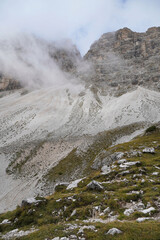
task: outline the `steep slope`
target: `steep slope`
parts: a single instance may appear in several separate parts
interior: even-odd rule
[[[95,172],[82,179],[78,179],[70,184],[64,183],[56,186],[56,192],[50,196],[45,198],[29,199],[23,202],[22,206],[17,208],[15,211],[6,213],[0,215],[0,229],[2,239],[24,239],[28,240],[37,239],[42,240],[46,239],[63,240],[79,240],[77,239],[90,240],[117,239],[158,240],[160,233],[160,199],[159,195],[160,189],[159,183],[160,167],[160,125],[149,127],[143,135],[136,137],[132,141],[110,147],[103,146],[103,152],[108,153],[108,160],[102,155],[103,167],[99,166]],[[115,233],[112,228],[117,228],[119,232]],[[97,156],[96,161],[98,161],[100,156]]]
[[[0,193],[1,197],[0,201],[2,210],[15,207],[17,203],[19,203],[25,198],[38,193],[42,194],[51,193],[57,181],[63,179],[69,181],[85,173],[87,168],[86,164],[78,165],[77,174],[74,174],[74,168],[72,174],[68,174],[64,173],[64,177],[55,179],[47,185],[42,180],[49,172],[53,168],[63,159],[78,147],[78,151],[80,155],[87,150],[89,154],[92,148],[96,149],[97,142],[101,142],[100,147],[103,142],[110,145],[115,141],[128,135],[129,140],[131,138],[130,134],[136,135],[147,125],[158,122],[160,118],[160,94],[143,88],[139,88],[135,91],[123,95],[117,98],[109,95],[103,96],[100,90],[92,87],[89,89],[83,89],[79,86],[75,85],[67,89],[67,86],[61,89],[46,89],[34,91],[23,95],[21,90],[15,92],[0,98],[0,105],[1,109],[0,116],[1,155],[2,173],[1,179],[3,183],[0,189]],[[122,130],[109,136],[110,140],[108,143],[107,137],[96,137],[101,132],[116,128],[118,127]],[[87,155],[88,164],[93,161],[93,157]],[[136,124],[129,129],[125,130],[125,125]],[[99,147],[92,155],[94,156],[101,150]]]
[[[16,142],[18,146],[23,140],[23,144],[38,139],[43,139],[49,134],[53,134],[53,138],[72,136],[81,136],[85,134],[94,135],[105,130],[137,122],[142,122],[151,123],[158,122],[160,118],[160,93],[148,90],[140,87],[136,90],[125,94],[117,98],[109,95],[103,96],[99,90],[100,89],[87,89],[82,92],[75,85],[75,89],[45,89],[36,91],[23,95],[20,91],[1,98],[0,103],[1,113],[0,111],[1,137],[1,147],[9,146]]]
[[[149,28],[146,33],[135,33],[126,27],[114,33],[105,33],[98,41],[93,44],[87,54],[82,59],[78,50],[70,41],[59,43],[50,43],[33,36],[21,36],[8,41],[7,45],[0,43],[0,70],[6,70],[1,72],[0,81],[0,90],[13,90],[11,91],[1,91],[0,96],[0,179],[2,183],[0,187],[0,211],[12,209],[24,199],[38,194],[43,195],[52,193],[56,184],[63,181],[69,181],[86,176],[97,169],[96,157],[100,155],[103,148],[129,140],[142,132],[144,128],[160,121],[160,94],[159,90],[160,54],[160,28]],[[20,86],[28,86],[28,89],[24,89]]]
[[[153,27],[148,29],[145,33],[138,33],[126,28],[121,29],[115,32],[103,34],[99,40],[92,44],[90,49],[84,57],[85,60],[92,62],[95,72],[92,76],[92,81],[94,81],[99,85],[110,88],[117,94],[121,94],[135,88],[138,85],[146,87],[160,91],[160,27]]]

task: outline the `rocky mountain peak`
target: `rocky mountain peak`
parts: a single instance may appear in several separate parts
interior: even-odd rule
[[[136,85],[140,85],[145,87],[159,91],[160,87],[160,32],[160,27],[149,28],[146,32],[140,33],[134,32],[128,28],[124,28],[112,33],[107,33],[102,35],[99,40],[92,44],[91,48],[84,57],[85,60],[92,62],[95,70],[95,76],[91,79],[99,85],[105,85],[112,88],[111,92],[116,92],[116,94],[121,94],[130,90],[134,89]]]
[[[124,41],[129,39],[133,39],[134,35],[133,30],[132,32],[129,28],[125,27],[126,28],[121,29],[116,32],[116,39],[119,41]]]

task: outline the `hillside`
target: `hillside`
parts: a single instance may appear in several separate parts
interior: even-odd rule
[[[112,238],[119,239],[159,239],[160,229],[159,221],[160,213],[159,185],[160,163],[160,68],[160,27],[149,28],[145,33],[136,33],[126,27],[115,32],[103,34],[100,39],[93,43],[86,55],[82,58],[76,46],[68,40],[57,42],[47,41],[31,35],[20,35],[0,43],[0,183],[0,230],[2,239],[50,239],[58,240],[77,239],[81,240],[90,239],[111,239],[112,235],[106,235],[109,229],[115,227],[122,231]]]
[[[62,183],[56,186],[55,193],[49,197],[43,198],[29,199],[22,202],[22,206],[13,211],[0,215],[1,224],[0,227],[2,234],[1,239],[25,239],[29,240],[34,239],[56,239],[54,240],[63,239],[102,239],[144,239],[146,240],[159,239],[160,227],[160,202],[159,195],[160,191],[159,184],[160,164],[160,131],[159,126],[152,126],[145,131],[142,135],[135,138],[132,141],[116,145],[108,148],[104,145],[100,154],[94,160],[95,171],[83,178],[69,183]],[[120,232],[113,235],[108,231],[113,228],[117,228]]]
[[[142,33],[138,33],[126,28],[121,29],[115,32],[107,33],[103,34],[100,39],[93,43],[89,51],[83,58],[87,61],[92,62],[95,70],[92,79],[97,85],[109,88],[111,88],[111,92],[117,94],[115,95],[123,94],[123,93],[134,89],[138,86],[146,87],[158,91],[160,90],[160,69],[159,65],[160,61],[160,27],[153,27]]]
[[[65,88],[57,90],[53,89],[46,89],[33,91],[23,95],[23,90],[17,91],[0,99],[1,112],[0,113],[0,121],[1,127],[0,131],[1,139],[1,181],[3,184],[0,188],[0,210],[12,209],[24,199],[38,194],[43,195],[52,193],[54,186],[58,181],[58,176],[54,182],[46,184],[43,179],[53,167],[57,165],[59,161],[70,155],[73,150],[82,156],[99,140],[99,132],[103,137],[103,132],[113,130],[113,137],[109,136],[109,145],[122,138],[122,141],[129,139],[141,132],[145,126],[158,122],[160,118],[160,93],[140,88],[135,91],[125,94],[117,98],[109,95],[104,96],[100,90],[93,88],[80,90],[75,87],[67,90]],[[72,174],[68,172],[66,177],[64,171],[59,181],[70,181],[84,174],[86,164],[75,171],[74,168]],[[116,134],[116,128],[120,129]],[[98,155],[99,148],[96,152]],[[129,125],[131,127],[124,128]]]

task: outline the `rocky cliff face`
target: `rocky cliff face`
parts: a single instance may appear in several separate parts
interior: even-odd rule
[[[88,52],[84,57],[84,59],[93,63],[95,71],[95,73],[92,77],[92,81],[94,81],[100,84],[105,83],[108,87],[112,87],[116,91],[120,93],[134,88],[134,86],[139,85],[146,87],[152,88],[159,91],[160,89],[160,27],[153,27],[148,29],[145,33],[140,33],[134,32],[127,28],[120,29],[116,32],[103,34],[100,39],[93,44]]]

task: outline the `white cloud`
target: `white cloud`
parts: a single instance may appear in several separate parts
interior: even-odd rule
[[[76,43],[83,54],[88,50],[91,44],[105,32],[114,31],[125,26],[137,31],[146,31],[147,28],[153,26],[158,26],[160,22],[160,1],[158,0],[114,0],[26,0],[1,0],[0,5],[0,24],[1,34],[12,33],[18,31],[24,31],[31,32],[45,38],[55,40],[63,38],[71,38]]]

